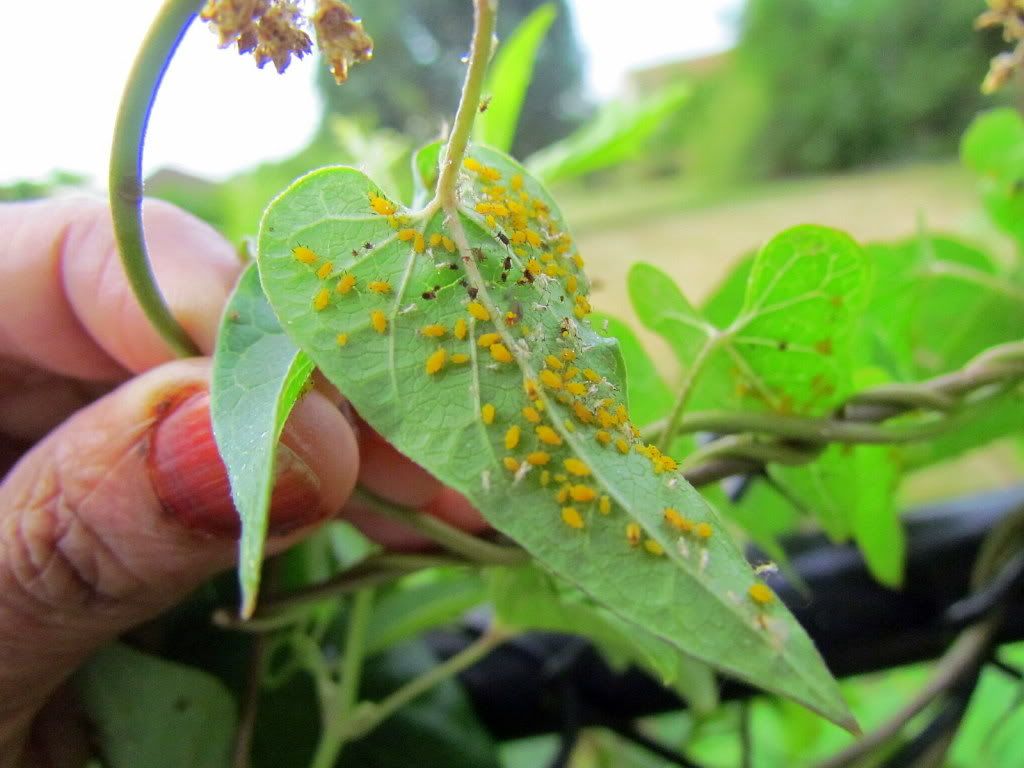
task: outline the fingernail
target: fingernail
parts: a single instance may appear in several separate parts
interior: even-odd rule
[[[208,392],[198,392],[184,399],[163,416],[154,429],[148,459],[153,487],[167,514],[186,527],[220,537],[238,538],[240,531],[240,522],[231,498],[226,469],[219,455],[213,435],[209,409],[210,398]],[[275,484],[271,500],[269,531],[271,535],[281,535],[321,519],[325,515],[319,508],[319,479],[294,451],[282,444],[278,449]]]

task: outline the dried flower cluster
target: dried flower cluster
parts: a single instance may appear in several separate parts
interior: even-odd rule
[[[258,67],[262,68],[268,62],[272,62],[279,73],[283,73],[290,63],[293,55],[301,58],[312,51],[312,40],[303,28],[311,22],[316,32],[318,44],[329,62],[332,73],[338,83],[345,82],[351,64],[369,60],[372,56],[373,42],[363,29],[361,22],[346,3],[336,0],[318,0],[316,12],[308,22],[299,4],[288,0],[208,0],[200,15],[219,34],[221,48],[236,44],[240,54],[252,53]]]
[[[982,91],[987,94],[992,93],[1004,86],[1010,79],[1016,70],[1024,67],[1024,0],[987,0],[989,8],[977,18],[975,25],[978,29],[997,27],[1002,27],[1004,40],[1015,45],[1011,50],[1002,52],[992,59],[989,71],[982,85]]]

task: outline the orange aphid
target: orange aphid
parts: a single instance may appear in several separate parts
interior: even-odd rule
[[[580,484],[571,486],[570,491],[570,495],[573,500],[579,502],[589,502],[594,500],[597,496],[596,490],[588,486]]]
[[[537,409],[531,406],[527,406],[522,409],[523,416],[531,423],[536,424],[541,421],[541,416]]]
[[[516,458],[509,456],[503,457],[503,463],[506,469],[507,469],[511,472],[516,472],[520,469],[521,463]]]
[[[329,291],[325,289],[321,289],[314,297],[313,302],[313,306],[316,311],[322,311],[329,305],[330,297]]]
[[[357,282],[356,278],[353,274],[349,273],[342,276],[339,280],[336,286],[336,291],[341,294],[346,294],[350,292]]]
[[[508,349],[500,343],[490,345],[489,350],[492,358],[498,362],[504,363],[508,363],[512,362],[512,356]]]
[[[447,330],[443,324],[430,324],[425,326],[420,329],[420,333],[424,336],[434,338],[439,338],[444,336]]]
[[[535,430],[539,440],[547,445],[558,446],[562,445],[563,441],[561,437],[552,427],[545,425],[537,426]]]
[[[482,348],[488,348],[492,345],[498,343],[500,340],[500,334],[494,332],[482,334],[477,341],[478,345]]]
[[[563,522],[570,527],[577,530],[584,528],[584,521],[578,510],[574,507],[562,507],[561,514]]]
[[[292,252],[295,259],[301,263],[306,264],[311,264],[317,260],[317,254],[310,248],[306,246],[300,245],[293,248]]]
[[[610,498],[606,495],[602,495],[599,500],[598,507],[600,513],[605,515],[610,514],[612,507]]]
[[[521,433],[521,428],[517,425],[512,425],[507,430],[504,438],[504,442],[506,449],[511,450],[516,448],[519,444]]]
[[[336,335],[336,342],[338,346],[343,346],[347,345],[350,336],[346,333],[342,332]]]
[[[642,530],[639,524],[635,522],[629,522],[626,527],[626,538],[630,545],[634,547],[640,544],[642,536]]]
[[[333,265],[331,261],[327,261],[317,270],[316,274],[319,279],[325,279],[330,276],[333,270]]]
[[[664,555],[664,549],[660,543],[653,539],[646,539],[644,542],[644,549],[650,554],[657,556]]]
[[[496,410],[494,405],[490,403],[482,404],[481,411],[481,418],[484,424],[489,425],[493,423],[494,421]]]
[[[471,316],[480,321],[486,321],[490,320],[490,314],[483,304],[478,301],[474,300],[467,305],[467,310]]]
[[[368,283],[368,287],[371,292],[383,295],[389,294],[392,290],[389,282],[385,280],[375,280]]]
[[[387,331],[388,321],[384,312],[380,310],[373,310],[370,315],[371,324],[374,330],[383,335]]]
[[[456,338],[463,341],[467,335],[467,324],[464,318],[460,318],[455,321],[453,333]]]
[[[527,462],[533,466],[543,466],[549,463],[551,458],[549,453],[542,451],[535,451],[528,454],[526,457]]]
[[[440,372],[444,367],[447,355],[443,348],[437,348],[427,359],[425,365],[426,374],[431,375]]]
[[[709,539],[713,533],[713,528],[708,522],[700,522],[694,528],[694,532],[697,537],[703,540]]]
[[[386,216],[394,215],[397,209],[394,204],[386,198],[378,194],[372,193],[369,196],[369,202],[372,210],[379,215]]]
[[[748,596],[757,604],[762,607],[771,604],[775,599],[775,595],[771,588],[761,582],[757,582],[748,589]]]
[[[470,356],[464,353],[455,353],[450,356],[449,360],[453,364],[464,364],[470,361]]]

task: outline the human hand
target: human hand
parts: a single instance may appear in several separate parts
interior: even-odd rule
[[[55,718],[63,718],[61,684],[93,651],[128,628],[162,612],[235,559],[238,524],[209,424],[208,359],[176,360],[146,320],[127,283],[118,258],[107,208],[97,201],[71,199],[0,206],[0,364],[0,685],[0,768],[78,764],[80,744],[64,721],[58,737]],[[472,531],[485,526],[470,504],[403,457],[365,425],[343,416],[338,395],[325,389],[311,391],[297,403],[283,433],[270,516],[270,552],[281,550],[342,509],[356,481],[389,501],[424,510]],[[170,205],[152,201],[145,206],[145,227],[154,270],[172,311],[205,355],[212,351],[219,314],[242,266],[230,246],[209,227]],[[352,506],[345,511],[367,533],[390,548],[408,548],[422,543],[414,534]]]

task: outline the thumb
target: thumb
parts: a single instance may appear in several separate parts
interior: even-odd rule
[[[208,406],[208,364],[203,359],[168,363],[134,379],[73,416],[25,455],[0,485],[0,750],[13,721],[26,725],[51,692],[94,649],[127,628],[160,613],[216,571],[229,567],[236,556],[237,518],[229,496],[225,472],[213,442]],[[271,534],[286,534],[335,514],[351,491],[358,469],[357,445],[347,420],[324,396],[313,390],[297,404],[283,434],[271,512]]]

